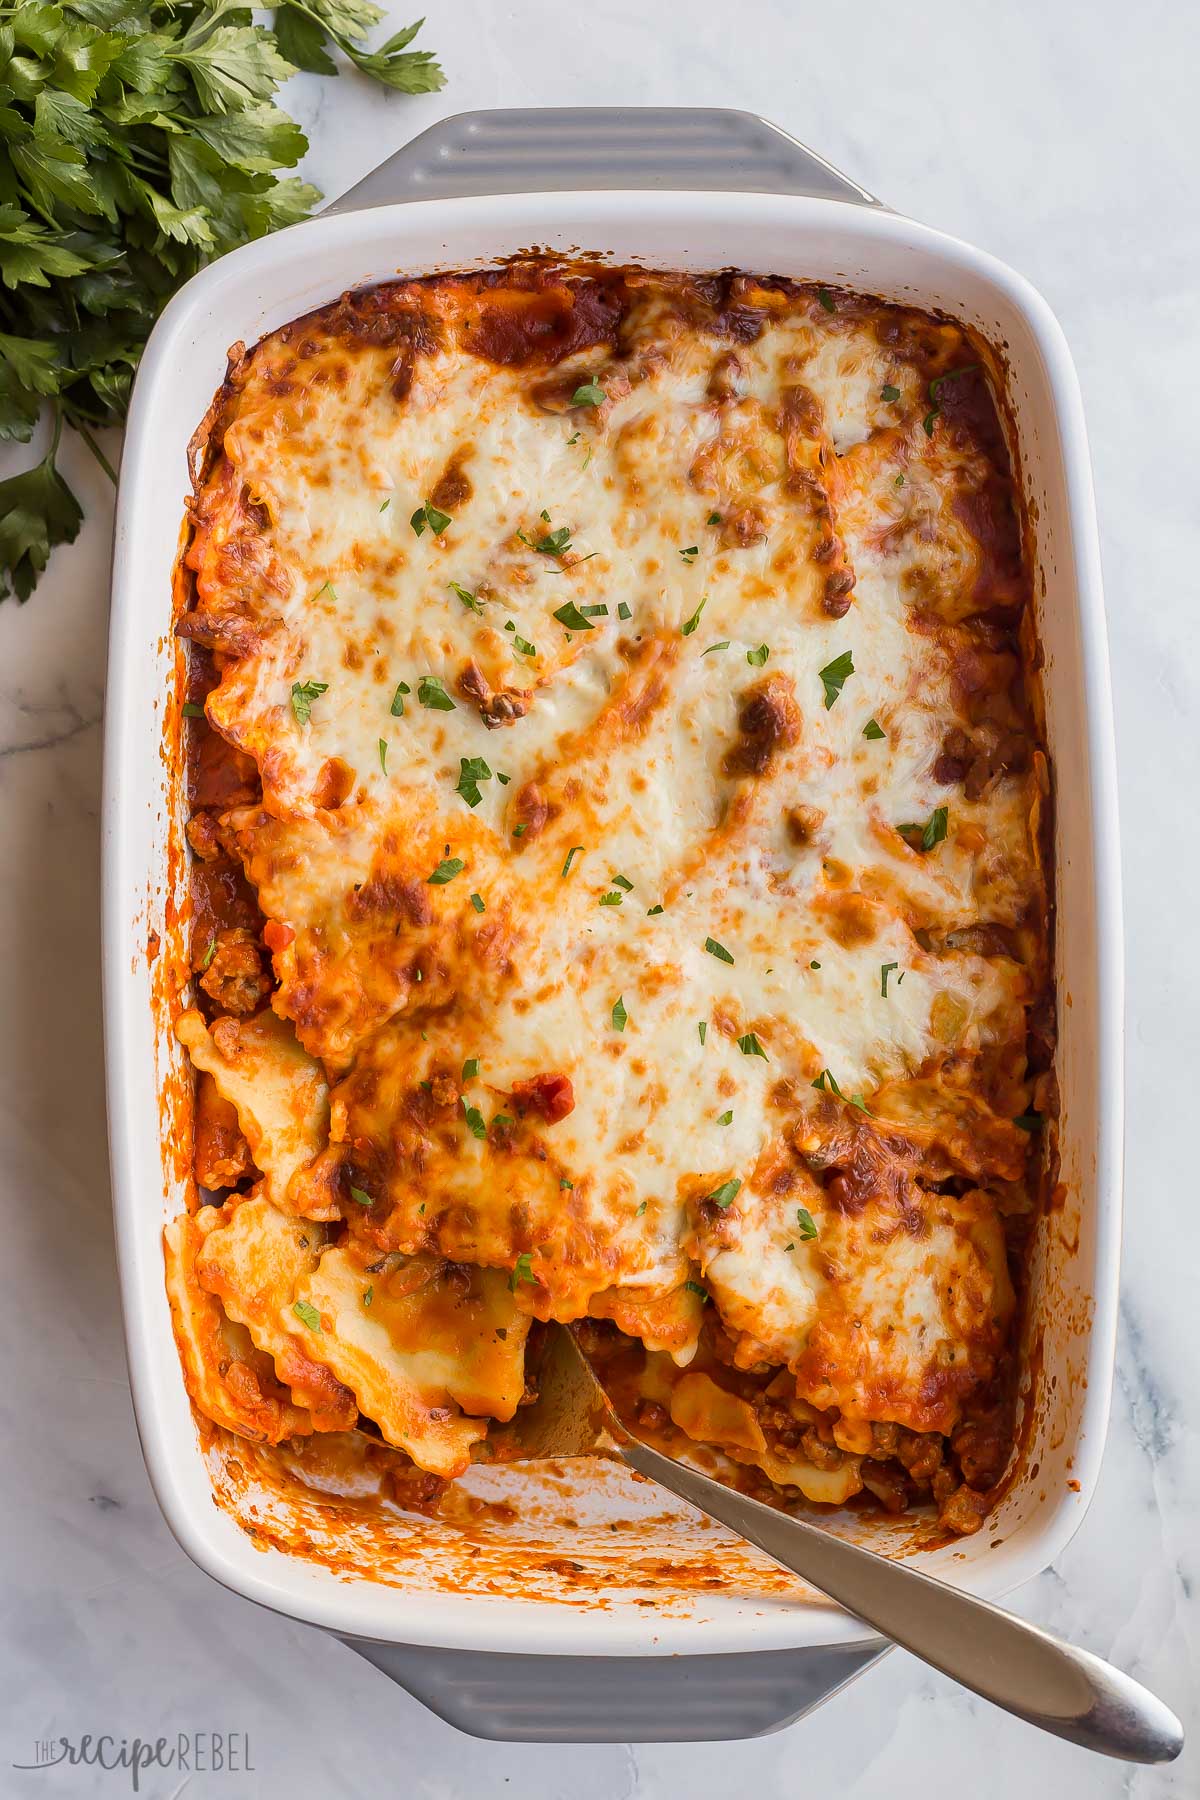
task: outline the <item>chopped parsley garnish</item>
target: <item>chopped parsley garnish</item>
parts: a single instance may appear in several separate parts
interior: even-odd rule
[[[503,1132],[508,1127],[515,1125],[515,1121],[512,1116],[501,1113],[497,1113],[493,1118],[491,1125],[492,1130]]]
[[[447,711],[456,709],[456,704],[447,692],[441,679],[430,676],[422,676],[418,684],[418,701],[423,707],[433,710]]]
[[[182,713],[184,717],[195,719],[204,718],[205,714],[203,705],[191,702],[185,702],[182,707]]]
[[[391,502],[390,497],[385,499],[379,508],[380,515],[389,509]]]
[[[730,640],[723,640],[714,643],[707,647],[701,656],[706,656],[711,653],[723,651],[730,647]]]
[[[824,702],[826,710],[831,709],[842,690],[846,680],[854,671],[852,651],[846,651],[818,672],[824,687]]]
[[[703,596],[689,619],[685,621],[681,627],[681,635],[688,636],[695,632],[707,601],[707,596]]]
[[[510,782],[512,777],[502,771],[496,770],[496,778],[500,784],[507,786]]]
[[[518,537],[537,552],[552,557],[560,557],[570,548],[571,538],[571,528],[564,526],[544,534],[535,541],[531,540],[522,532],[518,532]],[[542,516],[548,523],[548,514],[543,512]]]
[[[825,311],[832,314],[836,309],[835,301],[831,293],[826,288],[819,288],[817,297],[820,304]]]
[[[601,616],[608,616],[609,610],[607,604],[600,603],[598,604],[586,605],[580,608],[582,615],[586,618]]]
[[[441,535],[452,521],[451,516],[432,506],[429,502],[425,500],[411,516],[410,523],[415,534],[420,538],[427,526],[434,535]]]
[[[807,1242],[818,1237],[818,1229],[809,1211],[800,1206],[797,1210],[797,1219],[801,1238]]]
[[[843,1093],[831,1071],[824,1069],[819,1077],[810,1084],[815,1089],[830,1092],[841,1100],[869,1114],[869,1109],[861,1093],[847,1096]]]
[[[709,1297],[706,1289],[698,1283],[689,1279],[684,1285],[686,1291],[692,1292],[700,1297],[706,1303]]]
[[[445,885],[465,869],[465,863],[462,859],[455,857],[442,859],[427,879],[428,883],[434,885]]]
[[[949,372],[929,382],[928,393],[932,408],[923,421],[924,430],[928,436],[932,436],[936,419],[942,410],[938,395],[942,386],[980,368],[981,364],[975,363]]]
[[[705,950],[716,958],[730,965],[734,964],[734,956],[722,945],[710,936],[706,938],[704,946]]]
[[[679,550],[679,554],[685,561],[690,562],[694,560],[699,554],[699,548],[696,544]]]
[[[935,808],[926,824],[912,823],[898,826],[897,830],[912,849],[927,853],[947,837],[948,809],[945,805]]]
[[[205,972],[210,966],[215,956],[217,947],[217,943],[215,935],[208,944],[205,956],[201,965],[201,972]]]
[[[482,897],[477,893],[470,894],[470,903],[476,912],[482,914],[485,910],[485,904]]]
[[[821,966],[820,962],[816,960],[811,960],[809,966],[810,970],[820,970]]]
[[[464,1062],[461,1078],[463,1082],[477,1078],[480,1071],[480,1062],[478,1058],[471,1058]]]
[[[293,683],[291,690],[291,708],[298,723],[304,725],[309,724],[312,702],[328,691],[328,683],[310,680],[302,683]]]
[[[635,884],[622,874],[611,874],[610,879],[613,884],[627,892],[632,892]]]
[[[607,892],[600,897],[599,904],[602,906],[618,906],[622,904],[623,896],[620,892],[615,890]]]
[[[624,601],[618,602],[618,618],[623,621],[629,621],[632,617],[632,608]]]
[[[567,441],[567,447],[572,447],[579,442],[582,433],[577,429]]]
[[[888,995],[888,978],[890,973],[898,969],[899,965],[895,961],[881,965],[881,996],[886,999]]]
[[[493,771],[482,757],[460,757],[460,773],[456,786],[456,791],[469,807],[473,808],[480,804],[482,797],[479,781],[491,779]]]
[[[561,877],[565,879],[569,874],[574,860],[577,855],[583,854],[584,850],[584,846],[573,846],[569,850],[561,871]]]
[[[885,738],[885,733],[873,716],[864,727],[861,735],[868,740],[881,740]]]
[[[349,1190],[350,1196],[356,1203],[366,1208],[374,1207],[375,1202],[374,1198],[361,1188],[351,1185]]]
[[[468,1104],[464,1096],[461,1102],[463,1108],[465,1120],[474,1137],[478,1140],[486,1140],[487,1132],[487,1127],[479,1108]]]
[[[606,392],[593,377],[587,382],[577,387],[573,394],[571,402],[572,406],[580,406],[597,407],[603,404],[606,398]]]
[[[531,1253],[525,1252],[520,1254],[517,1258],[509,1278],[508,1286],[510,1290],[515,1292],[518,1286],[523,1282],[532,1285],[537,1285],[537,1280],[532,1271]]]
[[[483,610],[477,595],[457,582],[451,581],[448,585],[465,607],[474,612],[481,615]]]
[[[513,633],[513,644],[518,653],[530,657],[536,657],[537,653],[536,646],[516,632],[514,623],[510,621],[506,624],[505,629]]]
[[[620,1032],[624,1032],[628,1017],[623,1001],[623,997],[619,997],[611,1010],[611,1020],[613,1028]]]
[[[714,526],[721,523],[721,514],[716,511],[711,511],[707,518],[705,523],[709,526]]]
[[[706,1042],[707,1028],[707,1021],[700,1021],[697,1026],[700,1044],[703,1046]]]
[[[1043,1121],[1043,1115],[1034,1111],[1026,1114],[1019,1115],[1013,1118],[1012,1123],[1021,1130],[1031,1134],[1041,1128]]]
[[[573,1181],[565,1177],[560,1177],[560,1190],[565,1189],[573,1191],[574,1187]]]
[[[370,1284],[367,1289],[363,1291],[362,1300],[364,1308],[370,1308],[373,1300],[373,1284]]]
[[[729,1110],[718,1116],[716,1123],[718,1126],[727,1127],[731,1125],[733,1120],[733,1110]]]
[[[304,1301],[296,1301],[292,1308],[293,1312],[309,1330],[318,1332],[322,1330],[320,1315],[318,1311],[311,1303]]]
[[[905,475],[901,472],[896,475],[893,483],[894,487],[899,488],[905,484]]]
[[[770,653],[769,647],[765,644],[761,644],[757,648],[746,652],[746,660],[749,665],[760,667],[768,660]]]
[[[377,741],[379,757],[382,772],[386,777],[387,771],[387,763],[386,763],[388,747],[387,741],[381,738]]]
[[[706,1197],[724,1210],[728,1208],[738,1193],[742,1184],[740,1178],[732,1178],[723,1183]]]
[[[643,1200],[636,1210],[635,1216],[640,1217],[646,1213],[648,1205],[647,1201]]]
[[[665,909],[661,904],[657,904],[647,909],[647,916],[656,916],[662,914]]]
[[[410,685],[402,681],[397,684],[389,709],[392,716],[399,717],[404,716],[404,697],[410,695],[411,691]]]
[[[760,1057],[764,1060],[768,1060],[767,1055],[755,1033],[748,1033],[738,1039],[738,1048],[744,1055]]]
[[[553,617],[567,629],[573,631],[579,631],[593,629],[588,618],[581,611],[574,601],[569,601],[554,611]]]
[[[884,401],[892,404],[901,398],[901,393],[900,389],[892,384],[885,384],[881,391],[881,396]]]

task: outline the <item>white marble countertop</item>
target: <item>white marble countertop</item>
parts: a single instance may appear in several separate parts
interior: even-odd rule
[[[1200,878],[1194,807],[1200,703],[1200,625],[1187,556],[1196,528],[1195,400],[1200,359],[1200,243],[1192,200],[1200,143],[1195,78],[1200,39],[1194,11],[1168,0],[1130,9],[1112,0],[973,0],[923,17],[871,0],[849,8],[760,0],[601,0],[573,9],[552,0],[433,0],[425,34],[450,76],[443,94],[407,101],[359,82],[299,82],[292,103],[314,138],[307,173],[332,195],[443,113],[496,105],[720,104],[763,112],[902,210],[984,246],[1029,275],[1060,316],[1080,367],[1092,435],[1103,536],[1119,737],[1129,966],[1129,1173],[1122,1331],[1111,1435],[1096,1502],[1061,1562],[1016,1597],[1017,1609],[1138,1674],[1189,1720],[1196,1740],[1173,1769],[1144,1770],[1103,1763],[1000,1715],[898,1653],[796,1728],[745,1746],[531,1748],[480,1743],[459,1735],[337,1642],[228,1595],[186,1561],[161,1520],[143,1469],[129,1403],[111,1241],[103,1111],[98,968],[98,807],[111,497],[87,454],[67,451],[89,522],[26,607],[0,605],[0,1163],[7,1211],[0,1400],[6,1581],[0,1644],[0,1793],[15,1795],[123,1794],[128,1778],[81,1769],[15,1773],[42,1737],[93,1730],[150,1737],[182,1729],[248,1732],[256,1773],[143,1779],[151,1800],[270,1800],[300,1794],[340,1800],[398,1787],[425,1800],[516,1794],[589,1800],[835,1792],[846,1800],[928,1800],[964,1786],[975,1800],[1196,1796],[1200,1791],[1200,1428],[1195,1271],[1200,1262],[1200,1219],[1187,1147],[1200,1063],[1200,1000],[1193,891]]]

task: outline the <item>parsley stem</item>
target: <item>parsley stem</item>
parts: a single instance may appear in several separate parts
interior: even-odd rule
[[[88,428],[79,418],[73,422],[75,430],[85,443],[98,463],[107,475],[115,488],[118,484],[118,475]]]

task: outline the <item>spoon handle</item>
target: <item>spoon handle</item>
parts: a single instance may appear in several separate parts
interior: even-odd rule
[[[821,1527],[783,1513],[740,1494],[638,1441],[627,1441],[617,1446],[628,1465],[717,1519],[896,1644],[999,1707],[1052,1734],[1110,1756],[1143,1764],[1173,1760],[1184,1741],[1181,1724],[1170,1709],[1140,1684],[1091,1653],[1070,1646],[1004,1610],[908,1567],[842,1540]]]

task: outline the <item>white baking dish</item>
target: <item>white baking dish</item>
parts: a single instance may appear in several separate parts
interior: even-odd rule
[[[729,266],[827,281],[946,311],[980,329],[1003,354],[1034,541],[1049,741],[1057,773],[1057,947],[1064,1196],[1039,1230],[1030,1328],[1028,1430],[1020,1474],[983,1533],[920,1555],[921,1565],[969,1591],[996,1596],[1046,1567],[1077,1528],[1095,1483],[1107,1419],[1115,1336],[1120,1222],[1122,950],[1111,702],[1092,489],[1079,387],[1061,330],[1041,297],[1015,273],[972,247],[860,200],[778,193],[645,190],[654,137],[630,191],[558,191],[374,205],[366,183],[358,210],[338,211],[231,254],[193,280],[169,305],[148,346],[135,389],[122,465],[111,632],[104,793],[104,969],[113,1186],[132,1386],[146,1463],[167,1521],[189,1555],[224,1584],[273,1608],[351,1636],[406,1645],[596,1657],[708,1655],[870,1641],[866,1628],[817,1597],[666,1594],[652,1611],[637,1588],[615,1586],[603,1606],[446,1591],[353,1578],[255,1544],[214,1501],[176,1357],[163,1278],[161,1224],[185,1204],[184,1182],[161,1145],[162,1093],[178,1066],[160,1000],[172,935],[167,844],[180,799],[162,743],[177,654],[170,635],[171,578],[186,480],[186,443],[222,377],[227,346],[256,338],[351,286],[443,269],[488,265],[532,244],[566,252],[581,248],[656,267],[704,270]],[[544,1547],[570,1557],[572,1536],[547,1524]],[[779,185],[779,170],[759,168],[745,186]],[[816,168],[822,191],[838,191],[836,173]],[[157,963],[146,956],[151,929],[165,946]]]

